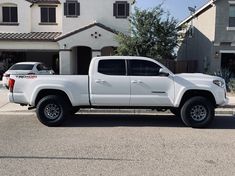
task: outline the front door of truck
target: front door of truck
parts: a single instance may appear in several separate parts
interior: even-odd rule
[[[128,63],[128,67],[129,71],[128,75],[130,76],[131,80],[130,79],[131,85],[131,92],[130,105],[133,106],[172,106],[172,105],[174,101],[174,82],[172,77],[171,76],[161,75],[159,73],[161,66],[154,62],[146,60],[129,60]]]
[[[130,77],[127,76],[126,69],[126,60],[122,59],[104,59],[97,61],[96,66],[93,68],[99,68],[91,74],[94,74],[89,76],[91,77],[90,84],[90,90],[91,104],[97,106],[129,106],[130,104]]]

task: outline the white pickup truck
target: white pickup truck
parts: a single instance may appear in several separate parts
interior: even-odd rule
[[[181,118],[185,125],[198,128],[205,127],[213,120],[216,107],[226,105],[228,101],[226,97],[225,81],[222,78],[203,74],[174,74],[164,66],[153,59],[141,57],[119,56],[111,56],[107,57],[97,57],[92,59],[89,70],[89,75],[11,75],[9,82],[9,90],[10,88],[9,98],[10,102],[36,107],[37,118],[44,124],[48,126],[55,126],[59,125],[65,120],[67,116],[77,112],[81,108],[138,108],[161,109],[170,109],[172,113]]]

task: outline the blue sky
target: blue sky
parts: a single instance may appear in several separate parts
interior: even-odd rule
[[[164,1],[164,5],[163,7],[164,9],[169,11],[171,14],[173,16],[180,21],[186,18],[189,14],[188,7],[190,6],[192,7],[196,6],[197,8],[197,9],[201,7],[209,1],[207,0],[136,0],[137,4],[136,2],[137,7],[139,7],[143,9],[146,9],[154,7]]]

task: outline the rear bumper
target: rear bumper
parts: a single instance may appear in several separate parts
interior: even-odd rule
[[[23,93],[10,93],[12,92],[8,93],[8,98],[11,103],[14,103],[28,105],[29,104],[26,98]]]
[[[11,103],[14,103],[13,93],[8,93],[8,98]]]

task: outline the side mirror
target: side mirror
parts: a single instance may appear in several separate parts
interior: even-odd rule
[[[167,69],[163,68],[162,67],[159,71],[159,76],[163,76],[168,77],[170,75]]]

